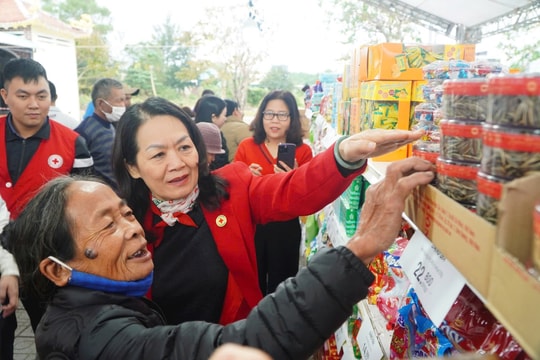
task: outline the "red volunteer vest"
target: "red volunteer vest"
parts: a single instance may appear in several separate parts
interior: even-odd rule
[[[7,116],[1,116],[0,121],[0,193],[6,204],[12,219],[16,219],[24,207],[43,185],[52,179],[61,175],[68,175],[72,169],[75,158],[75,145],[78,134],[73,131],[58,124],[53,121],[49,121],[50,129],[50,138],[43,140],[36,151],[14,186],[8,170],[7,161],[7,152],[5,132],[7,120]]]

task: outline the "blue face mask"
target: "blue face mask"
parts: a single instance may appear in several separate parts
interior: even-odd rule
[[[84,288],[129,296],[141,297],[145,295],[149,290],[153,280],[153,270],[149,275],[142,279],[134,281],[124,281],[108,279],[97,275],[86,273],[73,269],[63,262],[52,256],[47,257],[63,267],[71,271],[71,276],[68,282],[69,285],[82,287]]]

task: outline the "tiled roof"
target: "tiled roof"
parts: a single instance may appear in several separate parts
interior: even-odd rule
[[[4,28],[9,27],[15,27],[19,24],[23,23],[28,24],[32,19],[36,17],[37,13],[36,11],[29,11],[30,5],[22,1],[16,0],[0,0],[0,27]]]
[[[55,32],[59,32],[73,36],[74,38],[83,37],[87,35],[85,31],[73,27],[56,18],[37,7],[35,3],[22,0],[0,0],[0,30],[9,30],[23,28],[27,26],[34,26],[47,29]]]

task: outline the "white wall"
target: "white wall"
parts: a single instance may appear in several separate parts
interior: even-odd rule
[[[48,78],[55,84],[57,91],[58,99],[56,104],[63,112],[67,113],[76,119],[80,121],[81,115],[79,100],[79,91],[77,73],[76,49],[74,40],[51,37],[41,34],[34,34],[32,40],[36,46],[34,55],[34,59],[42,64],[46,69]]]

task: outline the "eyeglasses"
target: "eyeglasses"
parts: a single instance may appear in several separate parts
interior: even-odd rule
[[[290,115],[289,113],[285,112],[278,112],[264,111],[263,114],[263,119],[269,121],[273,120],[276,116],[279,121],[287,121]]]

